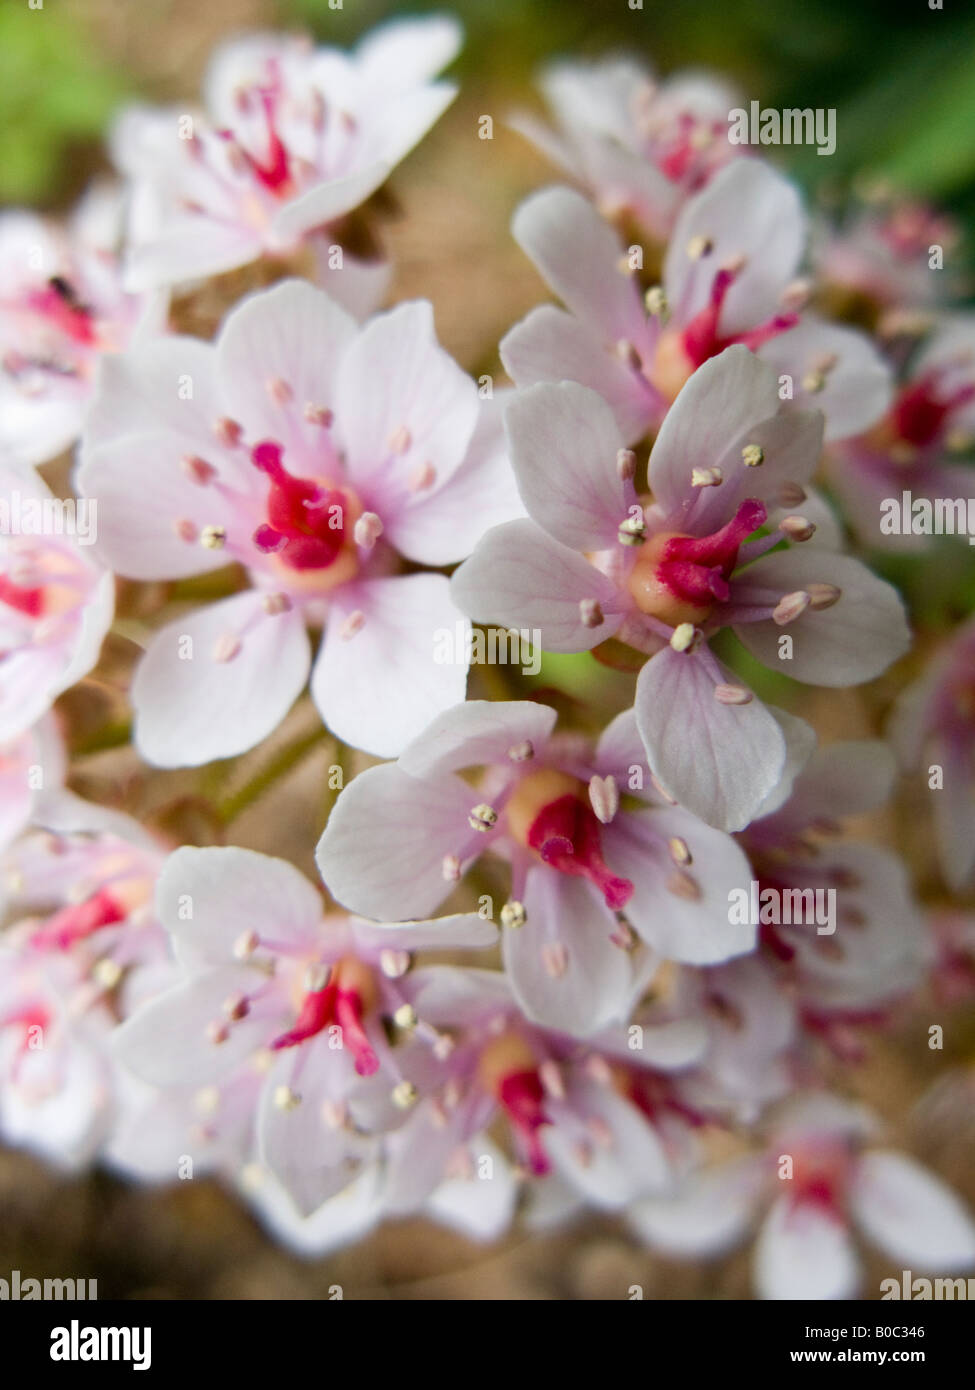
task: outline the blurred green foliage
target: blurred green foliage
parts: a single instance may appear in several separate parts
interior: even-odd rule
[[[125,76],[108,68],[99,57],[87,33],[66,8],[49,5],[42,9],[30,9],[25,0],[4,0],[0,7],[0,200],[7,202],[46,202],[63,181],[68,157],[74,150],[100,138],[114,108],[126,92]]]
[[[627,0],[418,0],[346,0],[338,11],[326,0],[281,0],[282,15],[305,22],[322,40],[349,43],[374,23],[398,14],[448,10],[463,20],[468,38],[457,68],[469,83],[523,87],[544,60],[561,55],[597,55],[611,49],[641,54],[662,74],[684,66],[707,67],[736,79],[746,101],[756,97],[769,106],[836,107],[839,139],[836,155],[821,159],[812,148],[777,152],[790,158],[793,173],[808,186],[827,177],[847,177],[860,170],[892,176],[908,190],[942,199],[960,213],[975,214],[975,8],[966,0],[944,0],[945,10],[932,11],[927,0],[714,0],[643,0],[643,10],[630,10]]]

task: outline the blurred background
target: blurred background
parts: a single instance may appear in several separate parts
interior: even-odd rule
[[[631,51],[665,74],[686,66],[713,68],[764,105],[837,108],[836,155],[818,159],[813,148],[773,152],[816,202],[828,205],[853,177],[881,177],[945,207],[970,229],[975,209],[975,13],[931,11],[926,0],[645,0],[638,11],[617,0],[463,0],[441,5],[369,0],[228,0],[47,0],[35,11],[23,0],[0,0],[0,202],[64,212],[92,177],[108,171],[101,137],[116,107],[127,100],[195,102],[206,61],[216,43],[247,29],[277,27],[311,32],[319,42],[346,45],[389,16],[447,9],[461,17],[468,38],[454,72],[462,84],[459,99],[391,181],[396,207],[384,231],[396,271],[393,296],[431,298],[442,343],[470,371],[499,371],[496,342],[546,292],[507,232],[511,212],[526,193],[557,175],[503,120],[515,105],[542,111],[531,76],[547,58]],[[156,1192],[127,1186],[102,1173],[66,1179],[21,1154],[0,1151],[0,1274],[97,1278],[100,1297],[316,1298],[340,1282],[349,1298],[620,1298],[636,1282],[649,1298],[749,1297],[747,1252],[704,1265],[666,1261],[641,1249],[612,1222],[593,1219],[558,1234],[511,1238],[486,1249],[422,1221],[392,1224],[361,1244],[320,1261],[301,1261],[275,1247],[238,1203],[213,1183],[197,1180]],[[975,1024],[952,1028],[953,1050],[932,1054],[925,1045],[931,1009],[923,999],[893,1030],[873,1039],[855,1089],[891,1122],[895,1139],[936,1168],[971,1201]],[[758,690],[809,718],[826,739],[876,734],[893,696],[915,674],[938,633],[975,607],[975,550],[953,545],[922,560],[883,561],[884,572],[904,586],[924,630],[909,664],[863,691],[803,692],[781,677],[768,677]],[[218,834],[197,809],[201,783],[182,773],[145,775],[128,749],[103,751],[86,735],[119,711],[88,703],[90,692],[67,706],[78,792],[119,806],[183,839],[207,844]],[[323,748],[234,823],[234,842],[286,856],[314,874],[310,852],[322,824],[322,775],[329,753]],[[935,904],[941,891],[920,807],[907,797],[862,828],[909,857],[921,895]],[[616,676],[575,660],[547,665],[540,679],[614,704]],[[122,643],[107,650],[105,669],[122,683],[130,658]],[[870,1259],[863,1288],[875,1290],[889,1262]],[[494,117],[494,140],[477,140],[478,116]],[[281,737],[294,740],[295,718]]]

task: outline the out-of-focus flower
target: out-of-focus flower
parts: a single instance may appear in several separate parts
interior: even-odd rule
[[[866,302],[874,313],[885,310],[911,313],[958,295],[959,277],[950,269],[950,259],[961,239],[961,227],[943,211],[921,201],[898,196],[889,189],[873,189],[868,200],[854,201],[848,213],[835,222],[831,217],[819,219],[811,247],[816,274],[830,289]],[[931,257],[941,250],[941,266],[934,267]]]
[[[637,272],[618,237],[580,194],[561,188],[543,190],[526,201],[514,216],[513,234],[572,313],[546,305],[535,309],[503,339],[500,350],[506,369],[519,386],[569,379],[598,390],[612,406],[626,443],[632,443],[659,425],[671,402],[697,367],[735,342],[753,349],[790,383],[781,398],[825,412],[827,438],[841,438],[864,430],[880,418],[890,398],[890,370],[867,336],[804,311],[810,287],[796,280],[807,225],[795,185],[758,160],[730,165],[684,207],[668,245],[661,283],[642,296]]]
[[[941,870],[950,886],[958,892],[971,878],[975,866],[975,649],[975,620],[969,620],[933,658],[926,672],[902,693],[894,709],[889,734],[905,768],[924,778],[931,797]]]
[[[76,505],[56,500],[37,475],[22,476],[0,467],[0,729],[0,739],[11,739],[22,733],[47,713],[57,696],[90,672],[96,663],[114,612],[113,576],[96,563],[69,532],[54,524]]]
[[[401,982],[413,950],[483,947],[496,940],[496,927],[474,914],[384,926],[342,916],[324,917],[319,892],[287,862],[236,848],[183,849],[170,856],[160,876],[157,904],[183,970],[183,978],[127,1021],[116,1035],[116,1056],[140,1078],[163,1088],[205,1087],[257,1067],[262,1081],[251,1102],[256,1104],[259,1154],[305,1216],[348,1183],[358,1167],[376,1154],[376,1136],[401,1119],[416,1090],[395,1049],[384,1031],[383,1020],[397,1021],[417,1047],[434,1048],[438,1038],[411,1010],[407,1019]]]
[[[734,842],[655,793],[643,767],[643,751],[631,710],[612,722],[596,747],[578,736],[553,734],[555,711],[539,704],[469,702],[441,716],[392,764],[362,772],[340,796],[316,852],[321,873],[339,901],[371,916],[388,916],[391,906],[417,914],[434,910],[486,850],[506,858],[512,871],[509,897],[501,911],[503,958],[517,1001],[531,1019],[579,1036],[625,1018],[655,965],[654,955],[695,963],[722,960],[749,950],[755,941],[754,927],[728,924],[729,892],[748,883],[748,865]],[[634,930],[653,952],[635,952]],[[460,775],[479,769],[475,786]]]
[[[388,25],[367,36],[352,56],[333,48],[315,48],[301,38],[261,33],[227,43],[214,54],[205,83],[206,114],[136,107],[123,111],[113,133],[116,164],[132,181],[126,284],[134,289],[190,282],[247,264],[263,254],[284,256],[364,203],[435,122],[456,94],[453,84],[431,80],[454,56],[460,44],[460,26],[445,16]],[[328,287],[341,299],[343,272],[337,270]],[[357,282],[364,268],[352,265]]]
[[[945,522],[936,520],[935,503],[948,504],[947,525],[957,534],[969,536],[968,505],[975,488],[975,468],[950,458],[975,444],[975,316],[959,314],[938,319],[921,349],[913,356],[888,412],[868,433],[837,443],[826,455],[827,475],[863,545],[878,548],[923,550]]]
[[[565,62],[552,65],[542,76],[540,85],[559,124],[557,134],[527,113],[518,113],[510,123],[592,193],[605,216],[632,215],[658,240],[665,240],[684,201],[704,186],[714,173],[742,151],[728,140],[728,113],[740,100],[731,86],[710,73],[684,72],[657,83],[645,67],[631,60],[613,58],[589,63]]]
[[[823,417],[817,412],[781,411],[773,369],[738,344],[698,368],[668,413],[649,458],[650,504],[638,500],[633,481],[635,458],[625,449],[611,410],[595,393],[574,383],[540,384],[521,394],[505,412],[512,461],[529,518],[493,528],[454,575],[451,589],[459,606],[474,618],[539,631],[542,646],[556,652],[591,650],[612,638],[647,656],[636,685],[636,720],[652,773],[670,796],[712,825],[734,831],[746,825],[782,775],[785,743],[774,717],[713,655],[707,640],[728,626],[760,662],[809,683],[840,687],[873,679],[908,648],[910,638],[902,604],[895,590],[857,561],[810,539],[816,527],[795,511],[818,460]]]
[[[674,1020],[628,1032],[621,1028],[604,1032],[584,1043],[527,1025],[511,995],[505,977],[497,972],[449,969],[414,980],[413,1007],[457,1042],[447,1055],[438,1083],[388,1142],[385,1206],[394,1215],[415,1209],[432,1194],[445,1175],[473,1170],[484,1132],[499,1115],[507,1121],[520,1167],[537,1179],[557,1173],[596,1207],[618,1209],[639,1194],[668,1187],[688,1128],[682,1116],[664,1107],[655,1112],[650,1091],[643,1091],[638,1075],[666,1077],[692,1064],[704,1044],[704,1030],[692,1020]]]
[[[236,562],[245,568],[251,588],[168,624],[154,638],[132,686],[138,748],[156,766],[192,765],[242,752],[273,731],[303,687],[311,666],[307,623],[326,629],[311,677],[311,694],[330,729],[345,741],[379,755],[395,755],[435,714],[464,698],[467,658],[436,662],[437,634],[465,628],[443,575],[401,572],[403,561],[438,566],[466,556],[487,524],[522,511],[505,460],[498,412],[436,342],[430,305],[409,302],[359,328],[344,310],[306,283],[290,281],[245,300],[228,318],[215,346],[181,338],[166,338],[106,363],[86,434],[78,487],[99,503],[99,548],[119,572],[140,579],[186,577]]]
[[[170,969],[165,935],[154,918],[152,896],[162,854],[134,822],[115,816],[116,827],[131,837],[98,828],[97,808],[91,827],[84,825],[83,803],[67,800],[62,811],[75,830],[30,832],[9,849],[3,859],[5,911],[15,919],[0,938],[0,1132],[7,1142],[31,1148],[58,1164],[73,1167],[90,1161],[111,1132],[117,1114],[119,1083],[109,1039],[119,1017],[163,985]]]
[[[792,1102],[778,1118],[764,1154],[748,1155],[692,1176],[677,1199],[648,1197],[631,1209],[630,1221],[637,1233],[657,1248],[686,1255],[716,1254],[739,1242],[752,1224],[758,1208],[767,1206],[754,1252],[754,1279],[761,1297],[777,1300],[850,1298],[856,1294],[861,1270],[851,1235],[854,1228],[893,1259],[911,1268],[944,1274],[975,1266],[975,1225],[956,1195],[914,1160],[896,1152],[866,1147],[878,1132],[875,1119],[861,1107],[828,1095],[814,1095]]]
[[[81,205],[70,225],[63,229],[26,211],[9,211],[0,215],[0,456],[18,466],[41,464],[57,455],[79,436],[91,390],[99,356],[126,348],[140,325],[147,332],[164,328],[165,304],[159,297],[124,293],[112,238],[106,236],[104,204],[112,195],[95,189]]]
[[[883,1021],[892,1006],[917,987],[931,955],[923,918],[913,897],[904,863],[889,851],[867,843],[838,841],[842,819],[874,810],[890,798],[896,767],[888,746],[876,740],[838,742],[815,751],[797,775],[787,800],[757,817],[739,837],[753,868],[759,897],[772,889],[771,905],[760,906],[759,938],[764,948],[789,976],[805,1028],[824,1038],[845,1061],[858,1060],[862,1051],[850,1031],[853,1025]]]

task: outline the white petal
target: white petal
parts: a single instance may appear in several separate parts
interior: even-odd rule
[[[809,1203],[794,1204],[788,1195],[777,1198],[764,1224],[755,1247],[755,1280],[760,1297],[770,1300],[834,1300],[852,1298],[861,1272],[847,1229],[838,1219]]]
[[[895,1152],[880,1151],[866,1154],[860,1162],[850,1200],[855,1217],[872,1242],[909,1268],[914,1264],[926,1271],[945,1274],[975,1266],[975,1224],[962,1202],[946,1185],[911,1158]]]
[[[379,756],[395,756],[439,714],[464,699],[467,677],[467,657],[456,637],[465,635],[469,626],[451,600],[447,579],[440,575],[420,574],[371,580],[343,589],[333,602],[322,647],[313,669],[311,687],[314,700],[329,728],[345,742]],[[439,660],[445,639],[450,660]],[[361,625],[348,635],[362,614]]]
[[[555,540],[527,518],[493,528],[454,574],[450,590],[459,607],[477,621],[539,634],[540,645],[551,652],[587,651],[613,635],[620,623],[620,602],[615,586],[580,554]],[[594,599],[602,609],[604,620],[594,627],[585,626],[580,615],[580,603]]]
[[[259,594],[250,590],[172,621],[157,633],[137,670],[131,692],[136,715],[135,741],[143,757],[155,766],[193,766],[242,753],[270,734],[280,724],[305,683],[310,663],[310,647],[300,611],[266,614]],[[215,660],[218,643],[228,636],[240,638],[240,649],[231,660]]]

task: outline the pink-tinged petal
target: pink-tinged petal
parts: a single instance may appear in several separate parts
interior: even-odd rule
[[[918,766],[928,738],[936,726],[936,712],[941,683],[949,666],[943,655],[940,660],[936,657],[923,675],[904,690],[896,701],[887,730],[887,735],[904,770],[913,769]]]
[[[390,1214],[401,1215],[415,1212],[433,1193],[445,1176],[453,1154],[488,1122],[493,1108],[490,1098],[484,1095],[462,1101],[447,1114],[446,1119],[430,1105],[421,1105],[402,1127],[391,1136],[388,1142],[384,1194],[385,1207]]]
[[[902,600],[892,586],[874,575],[865,565],[849,556],[802,550],[800,546],[764,557],[733,581],[733,602],[749,604],[751,593],[784,595],[805,591],[816,583],[838,586],[842,595],[832,606],[817,610],[810,606],[785,628],[771,619],[737,625],[736,632],[743,644],[765,665],[806,683],[830,687],[844,687],[872,680],[910,649],[911,637]],[[782,633],[791,636],[792,658],[782,659],[779,655]]]
[[[769,527],[777,527],[786,516],[800,514],[816,528],[814,534],[801,544],[820,550],[833,551],[841,550],[845,545],[843,528],[833,508],[820,491],[806,484],[804,488],[806,496],[798,506],[769,506],[767,522]]]
[[[618,1210],[640,1196],[666,1188],[671,1180],[671,1169],[662,1143],[641,1112],[613,1090],[595,1081],[575,1081],[566,1102],[548,1102],[555,1123],[541,1130],[542,1143],[559,1173],[584,1195],[589,1203],[604,1210]]]
[[[368,34],[357,46],[355,51],[361,82],[379,97],[406,90],[429,80],[452,61],[460,49],[463,33],[461,26],[454,18],[444,15],[436,15],[428,18],[399,20],[384,25]]]
[[[768,817],[777,812],[792,796],[796,780],[814,754],[817,742],[815,730],[804,720],[775,707],[768,707],[782,730],[786,745],[786,758],[781,777],[773,790],[758,809],[755,819]],[[805,819],[803,829],[809,823]]]
[[[696,965],[713,964],[745,953],[755,948],[756,926],[729,922],[730,894],[737,889],[747,891],[753,874],[743,851],[731,837],[711,828],[679,808],[629,812],[619,815],[603,836],[607,858],[614,871],[633,881],[635,891],[625,910],[626,917],[643,939],[663,958]],[[667,848],[670,840],[683,841],[692,856],[689,867],[678,870]]]
[[[351,1182],[360,1166],[375,1153],[375,1141],[353,1132],[352,1128],[329,1123],[327,1102],[336,1100],[337,1073],[343,1073],[346,1054],[342,1050],[329,1051],[327,1038],[321,1036],[306,1045],[297,1081],[295,1058],[286,1052],[280,1053],[265,1082],[260,1101],[257,1124],[260,1157],[283,1187],[301,1215],[307,1217]],[[292,1095],[294,1103],[283,1105],[279,1102],[283,1087]]]
[[[705,189],[686,203],[676,222],[665,259],[664,284],[673,311],[683,324],[707,305],[714,272],[743,255],[745,264],[728,292],[721,316],[721,331],[728,335],[743,332],[774,315],[780,306],[780,295],[797,270],[805,238],[805,222],[796,186],[760,160],[735,160],[715,175]],[[711,244],[710,253],[695,260],[687,251],[697,238],[706,238]]]
[[[383,516],[388,539],[396,545],[396,509],[381,504],[387,492],[409,497],[411,480],[422,470],[432,470],[435,482],[441,486],[460,468],[477,422],[478,402],[476,385],[436,342],[431,305],[417,300],[375,317],[361,330],[342,360],[336,383],[336,430],[344,447],[349,474],[356,487],[364,490]]]
[[[476,793],[458,778],[449,776],[423,781],[408,776],[395,766],[368,769],[353,780],[339,797],[316,851],[317,866],[332,897],[351,910],[377,920],[393,921],[432,913],[450,892],[453,884],[444,877],[444,856],[463,851],[476,832],[471,831],[467,819],[476,801]]]
[[[85,454],[76,479],[79,493],[98,504],[97,554],[118,573],[140,580],[176,579],[207,572],[228,565],[226,552],[204,547],[198,538],[204,527],[223,523],[226,513],[224,500],[212,488],[193,482],[181,464],[184,457],[197,454],[181,446],[179,440],[169,433],[133,435],[92,448]]]
[[[717,462],[723,480],[720,485],[696,490],[702,494],[694,506],[687,527],[697,536],[714,532],[734,516],[742,503],[749,499],[757,499],[765,503],[769,513],[807,515],[804,503],[782,512],[780,499],[786,486],[796,484],[803,488],[816,471],[822,449],[823,417],[819,411],[781,412],[747,426],[736,438],[732,439]],[[749,466],[745,461],[745,450],[752,445],[759,446],[764,457],[761,465]]]
[[[307,1216],[301,1216],[286,1192],[269,1171],[263,1171],[256,1185],[252,1182],[253,1168],[246,1169],[246,1181],[240,1181],[241,1195],[251,1206],[262,1225],[278,1243],[301,1256],[319,1258],[365,1237],[382,1217],[381,1170],[377,1163],[362,1169],[353,1181]]]
[[[583,1037],[626,1016],[633,998],[633,969],[628,953],[610,940],[617,929],[616,915],[606,907],[598,890],[579,878],[571,878],[543,865],[530,869],[524,894],[525,925],[503,930],[502,957],[516,998],[528,1017],[545,1026]]]
[[[782,1195],[773,1205],[763,1226],[755,1248],[755,1281],[760,1297],[769,1300],[834,1300],[852,1298],[861,1273],[847,1228],[837,1217],[809,1202],[794,1204],[789,1195]]]
[[[304,686],[310,665],[310,647],[301,612],[267,613],[260,594],[250,590],[172,621],[156,634],[136,673],[131,692],[136,716],[135,741],[144,759],[158,767],[194,766],[244,752],[274,731]],[[227,659],[235,640],[240,647]]]
[[[344,250],[341,265],[330,265],[331,247],[327,235],[309,237],[316,263],[315,282],[335,302],[361,323],[379,309],[389,290],[393,273],[392,263],[385,261],[369,261],[357,259]]]
[[[797,406],[821,410],[826,418],[825,436],[827,440],[842,439],[862,433],[882,418],[891,401],[893,381],[891,369],[866,335],[855,329],[825,322],[809,315],[793,328],[768,340],[759,350],[759,356],[773,367],[778,376],[789,375],[793,382],[793,400]]]
[[[934,794],[934,813],[940,861],[946,880],[957,893],[965,886],[975,867],[975,762],[970,748],[953,748],[943,756],[944,786]],[[938,761],[936,749],[931,761]]]
[[[246,1017],[228,1026],[224,1040],[216,1043],[209,1037],[210,1024],[226,1022],[222,1007],[227,1000],[259,989],[264,978],[252,968],[228,965],[198,973],[146,1003],[119,1027],[113,1035],[113,1051],[120,1063],[144,1080],[159,1086],[197,1086],[220,1078],[242,1063],[272,1036],[276,1021],[265,1014],[260,1018]]]
[[[423,777],[496,763],[508,765],[510,752],[527,742],[533,746],[529,757],[537,754],[545,745],[556,723],[557,711],[533,701],[467,701],[441,715],[415,740],[404,750],[398,765],[411,776]]]
[[[691,469],[716,465],[725,455],[729,445],[743,437],[750,427],[768,420],[780,410],[775,373],[744,346],[736,344],[702,364],[688,380],[667,413],[650,456],[649,481],[655,501],[666,514],[679,509],[702,491],[691,487]],[[722,487],[710,489],[720,493]]]
[[[364,582],[341,592],[334,600],[324,640],[312,674],[311,694],[328,727],[343,741],[380,757],[396,756],[436,716],[464,699],[468,669],[466,652],[460,649],[470,626],[451,601],[448,581],[441,575],[419,574]]]
[[[836,880],[844,884],[838,895],[835,936],[822,938],[801,929],[789,933],[789,942],[797,950],[802,1003],[821,1013],[866,1011],[915,991],[930,963],[930,941],[903,862],[888,851],[872,845],[855,843],[830,846],[817,863],[816,884]],[[802,889],[813,878],[794,870],[788,879]],[[830,950],[821,949],[824,938],[831,943]]]
[[[224,403],[224,414],[242,424],[251,445],[268,438],[284,445],[286,466],[303,473],[312,471],[321,453],[322,426],[304,419],[306,406],[328,409],[336,407],[336,376],[341,358],[356,336],[357,327],[353,318],[324,292],[301,280],[288,280],[246,298],[228,315],[216,344],[217,376]],[[268,387],[279,380],[285,383],[289,391],[276,393]]]
[[[171,854],[164,865],[157,884],[156,905],[159,918],[172,935],[183,963],[225,964],[233,959],[236,942],[252,931],[274,941],[300,944],[314,938],[322,916],[322,900],[316,888],[292,865],[280,859],[236,847],[183,847]]]
[[[424,921],[401,921],[381,923],[352,922],[352,929],[356,943],[372,949],[390,948],[409,951],[463,949],[482,949],[492,946],[498,938],[498,930],[492,922],[476,913],[462,913]]]
[[[149,241],[131,245],[125,257],[124,288],[128,293],[141,293],[165,286],[187,284],[245,266],[260,256],[263,249],[260,236],[244,223],[232,223],[189,214],[169,218],[164,229]]]
[[[48,389],[35,396],[27,395],[16,382],[6,376],[0,379],[0,450],[9,463],[24,468],[29,468],[55,458],[76,439],[81,430],[85,413],[84,389],[77,383],[58,382],[60,390]]]
[[[505,390],[480,403],[477,423],[462,464],[443,486],[416,492],[400,509],[395,526],[396,546],[406,557],[433,566],[456,563],[470,555],[478,541],[490,528],[526,515],[511,465],[503,425],[502,410],[513,393]]]
[[[585,197],[569,188],[546,188],[532,195],[516,210],[511,227],[515,239],[541,272],[548,284],[578,318],[595,329],[608,349],[622,339],[640,350],[649,348],[651,335],[636,275],[627,268],[624,248],[614,232]]]
[[[223,412],[215,378],[215,356],[212,346],[189,337],[166,337],[148,341],[121,354],[108,354],[100,358],[82,444],[82,457],[98,445],[110,445],[130,435],[165,433],[173,435],[173,450],[205,453],[214,442],[214,425]]]
[[[499,351],[505,369],[519,387],[524,388],[543,382],[572,381],[596,391],[613,411],[623,442],[628,445],[637,442],[661,413],[662,401],[643,376],[606,350],[606,346],[591,327],[555,306],[545,305],[534,309],[502,338]]]
[[[461,610],[477,621],[540,634],[540,643],[547,651],[562,652],[589,650],[613,635],[621,621],[621,602],[613,583],[579,554],[558,542],[527,518],[493,528],[478,545],[473,555],[458,568],[451,581],[451,594]],[[602,612],[602,620],[592,627],[583,622],[580,605],[594,602]]]
[[[721,1254],[737,1245],[745,1236],[751,1224],[765,1174],[761,1162],[749,1156],[695,1174],[671,1197],[647,1198],[636,1203],[627,1214],[627,1223],[639,1237],[654,1248],[687,1258]]]
[[[392,169],[414,148],[455,99],[458,89],[454,83],[442,80],[423,89],[401,93],[389,103],[381,129],[377,127],[368,141],[367,153],[375,152],[375,157]]]
[[[962,1201],[939,1179],[907,1155],[880,1150],[864,1155],[857,1168],[850,1199],[853,1216],[871,1242],[903,1265],[941,1274],[975,1267],[975,1224]]]
[[[615,1057],[630,1066],[665,1071],[683,1070],[701,1060],[709,1045],[709,1030],[702,1018],[683,1018],[667,1023],[641,1023],[638,1047],[628,1027],[611,1029],[601,1033],[592,1039],[592,1046],[598,1053]]]
[[[365,166],[343,177],[321,182],[303,194],[284,203],[274,215],[271,229],[274,238],[283,244],[294,241],[343,216],[362,203],[384,183],[392,171],[393,161],[373,157]]]
[[[794,824],[797,830],[816,821],[863,814],[882,805],[891,795],[896,774],[895,757],[886,742],[872,740],[840,741],[816,750],[796,779],[789,802],[779,814],[776,824]]]
[[[714,697],[716,682],[709,668],[697,653],[679,653],[668,647],[647,661],[638,678],[635,703],[637,721],[651,770],[666,791],[687,809],[715,828],[731,831],[744,829],[782,774],[785,762],[785,739],[777,722],[757,698],[741,705],[725,705]],[[721,682],[736,684],[734,675],[721,667]]]
[[[574,551],[607,550],[617,544],[620,523],[627,519],[627,503],[630,498],[616,460],[623,443],[611,410],[597,394],[573,382],[540,384],[518,393],[505,410],[505,428],[520,493],[531,518],[555,539]]]
[[[519,1192],[519,1183],[508,1160],[486,1135],[481,1134],[467,1144],[472,1158],[471,1176],[450,1178],[442,1182],[431,1196],[425,1208],[429,1216],[457,1231],[469,1240],[485,1242],[499,1240],[511,1225]],[[490,1169],[481,1169],[482,1159],[490,1160]]]
[[[596,748],[595,769],[602,776],[613,775],[622,793],[643,799],[660,800],[645,775],[646,765],[646,753],[637,725],[635,712],[632,707],[618,714],[609,724],[600,737]]]

